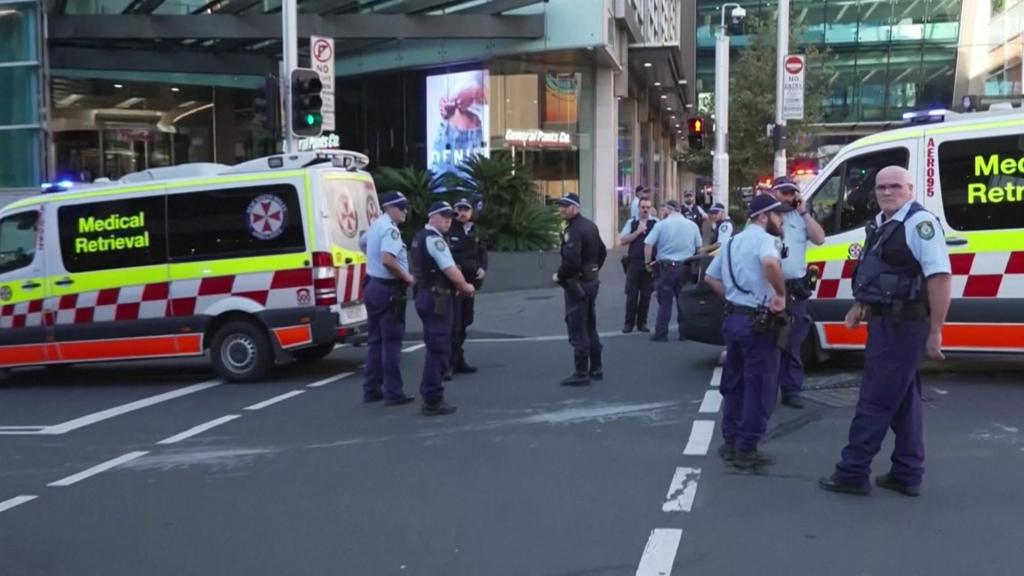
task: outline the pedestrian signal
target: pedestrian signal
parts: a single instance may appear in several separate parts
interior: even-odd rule
[[[688,142],[691,150],[698,150],[703,149],[704,145],[705,122],[703,118],[699,117],[693,117],[688,120]]]

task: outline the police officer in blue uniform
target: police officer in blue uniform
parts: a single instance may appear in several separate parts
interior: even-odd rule
[[[365,370],[364,391],[364,402],[369,403],[383,400],[389,406],[403,405],[413,401],[413,397],[404,393],[399,359],[405,331],[407,287],[413,284],[414,278],[409,272],[407,249],[397,227],[407,219],[408,201],[400,192],[389,192],[381,195],[381,205],[384,213],[373,223],[365,235],[367,262],[367,281],[364,299],[368,314],[368,351]]]
[[[889,166],[876,175],[875,194],[881,212],[868,227],[863,251],[854,274],[854,305],[845,318],[847,326],[853,329],[866,319],[868,335],[864,371],[857,408],[849,433],[849,441],[832,476],[820,479],[820,487],[830,491],[865,495],[870,492],[870,466],[890,427],[896,436],[889,473],[876,477],[875,485],[910,496],[919,496],[923,473],[924,454],[921,385],[918,369],[922,354],[939,361],[943,359],[941,333],[950,302],[951,267],[944,235],[939,220],[915,201],[910,175],[903,167]]]
[[[631,333],[635,327],[641,332],[649,332],[647,325],[651,297],[654,282],[652,274],[645,264],[644,248],[646,239],[658,221],[652,214],[653,208],[650,200],[645,198],[640,201],[638,216],[626,222],[620,233],[620,245],[628,247],[626,277],[626,312],[623,333]]]
[[[683,262],[697,253],[702,243],[701,233],[697,225],[682,215],[680,205],[674,199],[666,202],[666,218],[658,223],[645,240],[645,264],[649,270],[657,266],[656,289],[659,307],[652,341],[661,342],[667,341],[668,328],[673,308],[677,304],[679,293],[688,275],[688,266]],[[681,309],[678,316],[681,336],[683,332]],[[658,262],[653,261],[656,253]]]
[[[751,199],[749,221],[743,232],[731,238],[718,253],[707,270],[705,280],[714,292],[727,301],[723,332],[726,348],[726,358],[720,388],[724,400],[722,422],[723,443],[718,454],[739,469],[752,469],[771,464],[773,460],[758,449],[777,399],[777,378],[780,353],[778,344],[780,326],[785,308],[785,286],[782,268],[782,205],[773,197],[765,195]]]
[[[702,226],[707,215],[701,207],[696,202],[694,191],[685,191],[683,199],[683,204],[680,212],[682,216],[696,224],[697,228],[702,231]]]
[[[485,243],[481,239],[473,219],[474,214],[473,205],[465,197],[456,202],[454,206],[457,213],[457,221],[453,222],[448,234],[448,240],[455,263],[466,279],[473,284],[478,291],[482,286],[488,264],[488,254]],[[474,308],[475,298],[456,293],[453,304],[452,352],[445,380],[450,379],[452,373],[468,374],[477,372],[477,368],[465,362],[464,343],[467,337],[467,330],[474,320]]]
[[[641,185],[637,185],[635,191],[634,196],[631,202],[630,213],[630,217],[634,219],[638,218],[640,213],[640,202],[644,199],[650,199],[650,191]]]
[[[431,204],[428,211],[428,224],[414,236],[411,246],[412,270],[415,281],[414,289],[416,310],[422,321],[426,353],[420,391],[423,400],[422,413],[428,416],[452,414],[458,409],[444,401],[444,389],[442,381],[451,353],[451,343],[453,288],[467,297],[472,297],[475,291],[474,286],[466,281],[462,273],[456,265],[444,235],[449,231],[455,212],[447,202],[439,201]]]
[[[712,235],[710,240],[710,244],[706,245],[701,248],[701,253],[710,253],[717,250],[733,236],[734,228],[727,211],[722,203],[714,203],[708,211],[710,221],[713,223]]]
[[[567,224],[563,232],[561,248],[561,265],[552,279],[564,288],[565,316],[570,344],[574,351],[574,373],[560,382],[565,386],[584,386],[603,378],[602,348],[596,326],[596,301],[599,290],[599,272],[607,256],[607,250],[594,223],[580,214],[579,196],[570,192],[558,200],[561,215]]]
[[[783,404],[792,408],[802,409],[804,405],[801,395],[804,382],[804,368],[802,358],[802,347],[811,329],[811,319],[808,312],[808,299],[812,296],[816,274],[808,275],[806,256],[808,242],[818,245],[825,243],[825,231],[808,211],[799,194],[799,186],[789,178],[784,176],[773,181],[771,192],[787,211],[784,215],[783,238],[788,252],[783,259],[783,270],[786,281],[787,301],[787,312],[790,317],[789,340],[780,360],[779,385]]]

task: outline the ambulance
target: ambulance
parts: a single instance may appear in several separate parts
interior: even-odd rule
[[[373,181],[364,169],[370,161],[365,155],[343,151],[321,151],[269,156],[232,166],[196,163],[132,173],[119,179],[80,186],[66,184],[47,187],[51,191],[18,201],[0,210],[0,370],[25,366],[205,356],[226,381],[255,381],[264,378],[277,363],[317,361],[331,352],[337,342],[364,334],[367,315],[361,298],[366,259],[359,249],[359,237],[381,213]]]
[[[818,267],[820,279],[809,306],[814,325],[804,356],[822,358],[830,350],[863,349],[867,335],[865,329],[848,330],[842,321],[853,302],[852,279],[856,261],[864,247],[865,224],[879,212],[874,193],[875,175],[886,166],[899,165],[910,169],[917,201],[939,218],[951,255],[953,301],[943,333],[943,348],[950,351],[991,352],[1024,352],[1024,111],[1010,107],[963,115],[941,110],[906,114],[907,126],[865,137],[843,148],[805,189],[802,195],[826,233],[825,245],[808,247],[807,264]]]

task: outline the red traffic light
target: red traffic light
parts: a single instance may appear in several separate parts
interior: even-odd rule
[[[703,118],[697,117],[688,119],[688,129],[691,134],[704,134],[704,123]]]

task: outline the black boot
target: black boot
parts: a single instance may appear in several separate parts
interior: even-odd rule
[[[589,371],[589,375],[592,380],[603,380],[603,370],[602,355],[601,351],[591,353],[589,358],[590,362]]]
[[[574,353],[575,370],[573,374],[567,378],[561,381],[560,385],[567,386],[582,386],[589,385],[591,382],[589,371],[589,354],[586,352],[580,352],[578,351]]]

